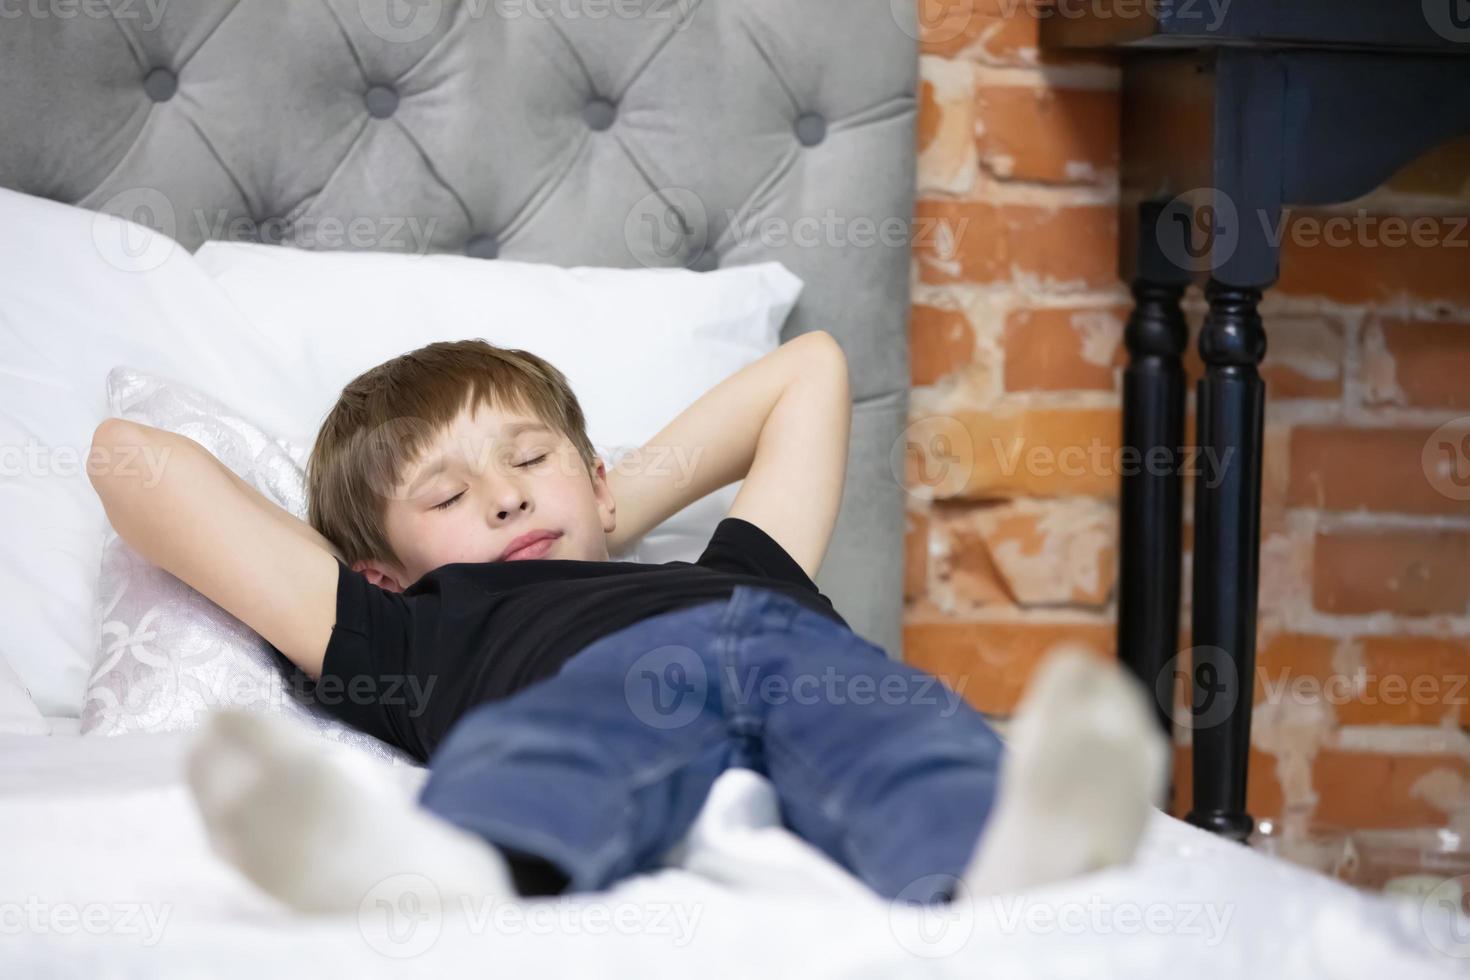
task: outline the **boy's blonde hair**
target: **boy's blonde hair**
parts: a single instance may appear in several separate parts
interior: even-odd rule
[[[347,384],[320,429],[307,466],[308,523],[340,549],[347,564],[371,558],[402,564],[388,538],[384,524],[388,499],[429,444],[463,411],[482,405],[533,417],[570,439],[590,474],[595,474],[595,453],[585,431],[585,416],[565,376],[553,365],[529,351],[496,347],[482,340],[431,343],[368,370]]]

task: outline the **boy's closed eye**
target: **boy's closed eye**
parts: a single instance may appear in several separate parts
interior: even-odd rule
[[[446,510],[462,497],[465,491],[461,491],[439,504],[434,505],[433,509],[438,510]],[[517,465],[518,468],[526,468],[537,464],[548,458],[549,454],[544,453],[540,455]]]

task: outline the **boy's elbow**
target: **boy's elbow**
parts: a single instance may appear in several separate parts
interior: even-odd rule
[[[119,417],[109,417],[104,419],[99,423],[94,431],[92,439],[93,445],[108,446],[118,443],[130,430],[138,428],[137,424]]]
[[[815,329],[800,336],[814,349],[820,351],[822,356],[837,359],[845,363],[845,355],[839,342],[831,333],[824,329]]]
[[[844,399],[850,398],[850,380],[846,355],[837,339],[825,330],[817,330],[808,335],[813,337],[813,355],[820,360],[833,384]]]
[[[831,374],[836,374],[846,383],[848,372],[847,358],[838,340],[826,330],[816,329],[803,334],[797,339],[805,344],[805,352],[807,356],[823,366]]]
[[[93,433],[91,441],[91,452],[87,455],[86,470],[92,484],[95,488],[101,479],[106,476],[109,468],[103,464],[113,447],[119,444],[125,427],[129,424],[125,420],[110,416],[98,424]]]
[[[86,461],[86,471],[93,486],[100,494],[105,487],[117,482],[114,478],[124,473],[128,468],[118,465],[124,451],[136,450],[148,444],[149,427],[117,417],[108,417],[98,424],[93,433],[90,451]]]

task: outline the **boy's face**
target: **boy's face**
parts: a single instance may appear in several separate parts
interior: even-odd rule
[[[596,457],[596,472],[590,475],[571,441],[532,417],[481,406],[472,413],[463,410],[409,468],[387,503],[385,519],[387,537],[404,564],[365,559],[352,565],[376,585],[399,592],[433,569],[450,563],[546,559],[608,561],[606,534],[615,529],[615,502],[607,483],[603,461]],[[507,552],[518,538],[537,530],[551,532],[555,537],[523,550]]]

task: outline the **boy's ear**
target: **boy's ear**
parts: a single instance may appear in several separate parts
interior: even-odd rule
[[[363,574],[370,583],[390,592],[402,592],[404,588],[402,581],[403,577],[402,573],[388,564],[372,559],[360,559],[352,564],[351,568]]]
[[[616,527],[616,502],[607,479],[605,463],[601,456],[594,456],[594,470],[593,475],[594,491],[603,525],[604,533],[610,534]]]

